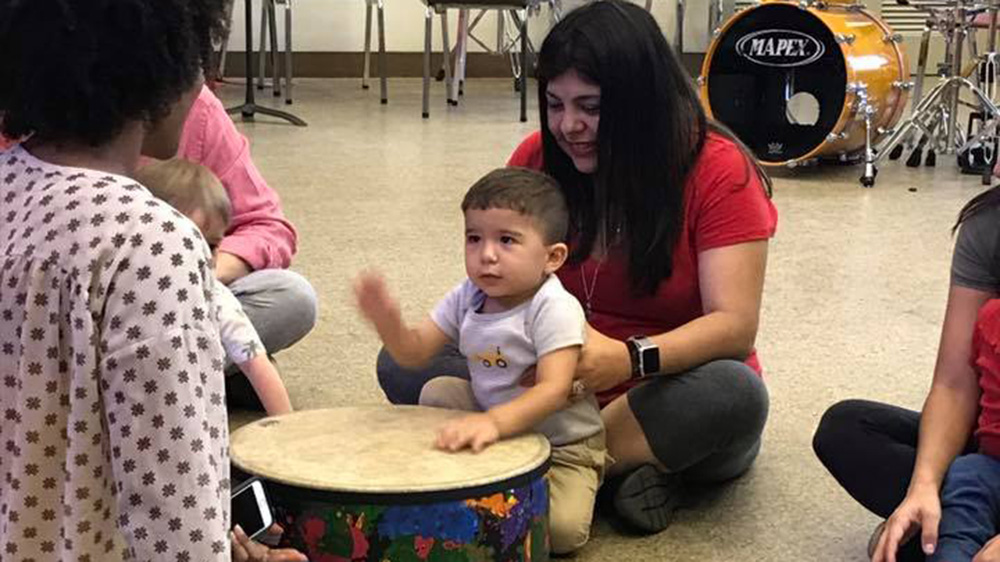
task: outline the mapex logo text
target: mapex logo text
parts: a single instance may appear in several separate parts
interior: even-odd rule
[[[742,37],[736,44],[736,51],[742,56],[757,64],[774,67],[795,67],[807,65],[819,59],[825,52],[825,45],[811,36],[799,31],[784,29],[768,29],[753,32]]]

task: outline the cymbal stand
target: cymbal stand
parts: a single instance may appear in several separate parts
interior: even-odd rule
[[[963,44],[971,24],[970,11],[966,0],[956,0],[954,6],[945,17],[940,17],[941,30],[946,40],[945,62],[942,66],[942,79],[913,109],[909,118],[896,128],[885,142],[875,150],[866,151],[865,172],[861,179],[862,186],[872,187],[877,170],[876,164],[883,156],[892,152],[894,147],[918,130],[922,134],[915,151],[919,151],[925,145],[929,146],[928,159],[938,152],[949,154],[964,150],[978,138],[988,136],[988,131],[995,130],[1000,120],[1000,108],[971,80],[963,76],[961,64]],[[973,105],[983,112],[985,124],[977,137],[966,139],[958,124],[958,111],[962,89],[967,89],[979,104]],[[992,20],[990,26],[995,28],[996,6],[992,1],[989,7]]]

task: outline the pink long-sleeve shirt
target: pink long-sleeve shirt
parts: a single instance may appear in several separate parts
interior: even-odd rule
[[[284,216],[277,193],[269,187],[251,159],[248,140],[237,130],[219,99],[207,87],[203,88],[192,107],[185,123],[177,156],[204,165],[220,179],[232,203],[232,221],[218,250],[235,255],[245,261],[253,270],[288,268],[297,248],[297,233],[293,226]]]

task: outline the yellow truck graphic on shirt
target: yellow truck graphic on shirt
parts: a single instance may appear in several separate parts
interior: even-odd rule
[[[481,362],[484,367],[489,368],[495,365],[499,368],[506,368],[508,364],[506,360],[503,356],[499,346],[497,346],[494,352],[492,349],[475,354],[475,359]]]

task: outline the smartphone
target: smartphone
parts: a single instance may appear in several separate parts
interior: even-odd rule
[[[257,478],[251,478],[238,486],[233,492],[231,498],[232,526],[239,525],[251,539],[255,539],[266,531],[274,522],[272,513],[263,482]]]

